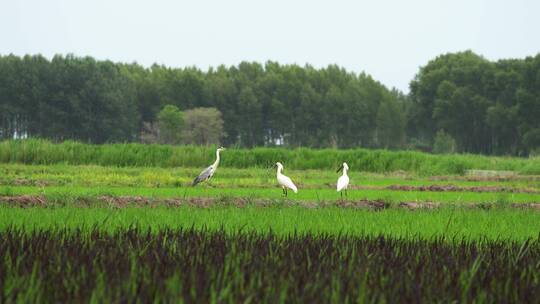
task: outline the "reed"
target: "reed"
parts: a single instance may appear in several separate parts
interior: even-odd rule
[[[524,174],[540,174],[540,158],[493,157],[467,154],[437,155],[414,151],[399,151],[356,149],[343,150],[299,148],[295,149],[258,147],[251,149],[238,149],[232,148],[223,153],[221,165],[234,168],[247,168],[254,167],[265,168],[280,160],[287,168],[304,169],[335,169],[341,162],[346,161],[357,171],[385,173],[399,170],[425,175],[463,174],[467,169],[498,170],[509,170]],[[26,139],[24,140],[10,140],[0,142],[0,162],[7,163],[41,164],[46,165],[62,163],[73,165],[90,164],[106,166],[131,167],[135,166],[148,167],[203,167],[208,165],[214,156],[215,147],[155,145],[146,145],[133,143],[96,145],[67,141],[57,144],[43,139]]]

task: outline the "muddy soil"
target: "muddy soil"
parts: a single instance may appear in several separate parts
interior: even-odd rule
[[[42,196],[28,195],[22,195],[20,196],[0,196],[0,204],[4,204],[12,206],[22,207],[45,206],[47,205],[46,199]]]
[[[450,191],[453,192],[499,192],[522,193],[540,193],[540,190],[523,188],[502,187],[498,186],[478,186],[462,187],[449,184],[450,185],[425,185],[421,186],[399,185],[391,185],[385,188],[389,190],[408,191],[421,191],[444,192]]]
[[[390,208],[402,208],[410,210],[425,209],[436,209],[448,204],[430,201],[424,202],[415,202],[407,201],[396,203],[392,203],[381,200],[349,200],[327,201],[297,201],[243,198],[215,198],[203,197],[181,198],[153,198],[138,196],[102,196],[94,198],[78,198],[72,202],[82,207],[95,206],[101,204],[108,207],[118,208],[133,207],[153,207],[164,206],[169,207],[190,206],[206,208],[218,205],[225,206],[245,207],[254,205],[263,207],[276,205],[287,206],[300,206],[308,208],[339,207],[345,208],[379,210]],[[48,201],[45,197],[37,195],[22,195],[20,196],[0,196],[0,205],[5,205],[25,208],[40,206],[42,207],[62,205],[63,203],[55,201]],[[497,203],[464,203],[455,206],[459,208],[488,209],[496,207]],[[506,205],[513,208],[540,210],[540,202],[532,202],[528,203],[514,203]]]
[[[432,176],[428,179],[435,181],[450,181],[454,180],[471,181],[492,181],[496,182],[515,181],[540,181],[540,175],[526,175],[504,176],[461,176],[449,175],[450,176],[443,175],[440,176]]]

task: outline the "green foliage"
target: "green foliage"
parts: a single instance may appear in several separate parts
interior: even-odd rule
[[[79,58],[69,55],[65,57],[56,56],[50,61],[41,56],[26,56],[22,58],[12,55],[0,57],[0,138],[8,138],[34,136],[58,140],[76,139],[88,142],[99,143],[114,141],[132,141],[136,139],[139,117],[136,101],[136,88],[133,82],[121,72],[119,66],[108,61],[97,61],[90,57]]]
[[[437,154],[450,154],[455,153],[456,149],[456,145],[455,141],[452,137],[452,136],[447,133],[443,130],[439,130],[436,135],[435,138],[433,148],[433,152]]]
[[[355,74],[333,65],[320,69],[309,66],[283,65],[273,62],[264,64],[244,62],[232,67],[221,66],[205,72],[195,68],[176,69],[155,65],[150,68],[144,68],[136,64],[116,64],[94,60],[90,57],[56,56],[50,61],[41,56],[26,56],[22,58],[11,55],[0,58],[0,139],[35,137],[46,138],[58,141],[69,139],[95,143],[137,141],[136,135],[143,133],[139,141],[153,142],[158,113],[168,104],[187,112],[197,108],[215,108],[221,113],[223,136],[203,139],[193,130],[186,132],[186,141],[192,143],[200,141],[204,144],[219,143],[247,147],[284,144],[288,146],[333,147],[377,146],[374,135],[379,104],[398,97],[366,74]],[[166,143],[177,143],[177,138],[166,138]]]
[[[169,188],[180,187],[191,184],[194,177],[200,173],[201,168],[195,167],[188,168],[184,167],[167,168],[151,167],[109,167],[90,165],[83,165],[73,166],[61,164],[50,165],[0,164],[0,184],[9,187],[3,187],[2,191],[7,195],[14,195],[13,190],[10,186],[44,186],[95,187],[134,187],[153,188],[162,187]],[[429,176],[421,177],[411,173],[401,172],[390,174],[371,173],[353,170],[348,174],[355,185],[382,192],[389,186],[401,185],[406,186],[446,185],[450,184],[461,187],[476,187],[493,186],[510,191],[518,189],[533,189],[538,187],[533,176],[517,175],[503,179],[488,180],[476,179],[472,176],[448,176],[439,180]],[[218,176],[211,184],[218,188],[275,188],[275,171],[271,168],[254,168],[240,169],[220,166]],[[287,174],[291,175],[296,181],[301,183],[303,189],[333,189],[337,176],[335,170],[299,170],[293,167],[287,167]]]
[[[275,146],[325,148],[379,148],[396,149],[406,145],[426,151],[432,149],[424,144],[434,142],[437,131],[443,129],[455,139],[457,150],[468,153],[526,156],[540,145],[540,88],[539,84],[540,56],[492,62],[470,51],[442,55],[427,63],[411,82],[409,96],[387,88],[365,73],[355,74],[333,65],[318,69],[309,66],[281,65],[275,62],[242,62],[236,66],[221,66],[204,71],[192,67],[179,69],[156,65],[147,69],[137,64],[123,64],[96,60],[90,57],[56,56],[51,60],[38,56],[0,56],[0,139],[36,137],[57,141],[76,140],[91,143],[122,142],[156,142],[158,114],[168,104],[187,111],[197,108],[215,108],[221,113],[223,133],[220,138],[203,139],[191,131],[186,132],[186,141],[191,143],[235,145],[240,147]],[[174,136],[161,142],[178,143],[179,139]]]
[[[221,112],[215,108],[195,108],[184,112],[185,120],[185,128],[182,137],[182,141],[184,144],[199,145],[218,145],[223,137],[223,121]]]
[[[411,89],[410,98],[411,102],[408,113],[408,125],[409,137],[417,137],[420,142],[433,141],[437,131],[443,129],[456,140],[457,150],[472,153],[524,155],[540,144],[540,133],[535,130],[540,130],[540,98],[539,74],[540,66],[540,55],[518,60],[502,60],[492,62],[470,51],[451,53],[439,56],[422,67],[410,85]]]
[[[540,158],[540,148],[535,148],[537,149],[532,149],[529,154],[529,157],[532,158]]]
[[[524,174],[539,175],[540,173],[540,157],[536,156],[538,157],[533,157],[533,159],[534,161],[527,164],[523,166],[523,168],[519,171]]]
[[[404,146],[405,138],[405,122],[406,124],[404,113],[397,102],[393,100],[389,100],[381,103],[377,113],[377,137],[379,145],[384,148],[400,148]]]
[[[524,135],[523,139],[526,144],[530,147],[531,147],[531,150],[538,149],[540,149],[540,128],[536,128],[534,129],[528,130]]]
[[[184,124],[184,120],[183,113],[176,106],[170,105],[166,105],[157,115],[159,131],[159,139],[160,143],[165,144],[180,144],[182,135],[181,137],[182,128]]]
[[[284,162],[286,168],[303,169],[334,169],[345,160],[355,171],[378,172],[391,172],[400,170],[428,175],[461,174],[468,169],[511,170],[522,173],[525,168],[531,168],[526,173],[533,174],[540,174],[537,170],[540,159],[532,158],[491,157],[475,155],[435,155],[413,151],[397,151],[354,149],[346,150],[297,148],[299,149],[269,148],[237,149],[231,148],[222,154],[221,165],[225,167],[241,168],[258,167],[266,168],[278,161]],[[215,158],[215,147],[191,146],[148,145],[138,144],[117,144],[91,145],[68,141],[58,145],[46,140],[34,139],[26,140],[10,140],[0,142],[0,163],[50,164],[64,163],[73,164],[91,164],[107,166],[202,167],[207,166]]]

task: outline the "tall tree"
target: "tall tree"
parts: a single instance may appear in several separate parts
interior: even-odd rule
[[[158,122],[158,128],[159,132],[158,137],[160,143],[173,144],[177,144],[181,143],[182,139],[182,131],[184,122],[183,113],[175,106],[171,105],[167,105],[157,114]]]
[[[393,100],[389,100],[387,101],[383,101],[379,106],[376,118],[377,124],[377,140],[379,145],[384,148],[394,149],[403,147],[405,142],[405,119],[403,110],[397,102]]]
[[[183,142],[187,144],[206,145],[215,145],[219,144],[223,135],[223,122],[221,112],[214,108],[195,108],[184,111],[184,121]]]

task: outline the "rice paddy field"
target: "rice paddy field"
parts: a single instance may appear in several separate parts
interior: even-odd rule
[[[248,150],[230,149],[222,153],[222,162],[212,181],[193,187],[189,185],[197,174],[214,160],[213,148],[125,145],[94,146],[77,143],[56,144],[38,140],[0,142],[0,302],[127,302],[248,303],[303,302],[311,303],[480,302],[536,302],[540,295],[540,186],[539,159],[525,159],[463,155],[436,156],[415,152],[262,149]],[[270,164],[282,160],[287,175],[297,184],[300,192],[283,197]],[[345,197],[335,191],[337,165],[343,161],[349,162],[351,185]]]

